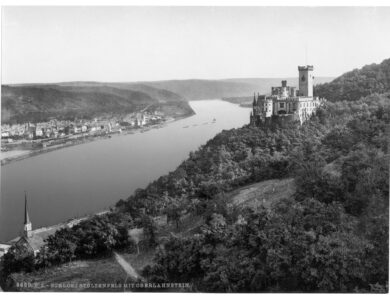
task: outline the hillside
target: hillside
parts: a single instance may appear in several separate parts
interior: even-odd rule
[[[390,92],[381,94],[374,93],[354,101],[327,101],[311,119],[301,125],[294,123],[264,127],[245,126],[237,129],[224,130],[195,151],[173,171],[157,179],[124,200],[120,200],[110,213],[88,219],[71,228],[56,232],[47,242],[47,247],[35,258],[28,254],[9,251],[4,258],[4,275],[18,272],[20,282],[30,277],[22,272],[32,272],[78,260],[93,260],[100,256],[109,256],[118,251],[136,255],[139,241],[129,238],[129,229],[143,228],[143,235],[141,255],[142,265],[136,268],[146,282],[189,282],[193,292],[299,292],[388,293],[388,287],[389,160],[388,131],[390,120]],[[142,255],[155,250],[153,259],[148,258],[148,266]],[[155,220],[165,217],[167,224],[161,225]],[[74,278],[84,278],[81,269]],[[66,272],[58,277],[65,278],[70,274]],[[114,264],[111,258],[104,263]],[[109,281],[111,274],[103,279]]]
[[[186,80],[174,80],[151,82],[144,83],[152,86],[168,90],[181,95],[189,100],[218,99],[225,97],[241,97],[253,95],[254,92],[263,93],[269,93],[272,86],[279,86],[284,78],[231,78],[233,79],[215,80],[200,80],[196,79]],[[332,79],[328,77],[318,77],[315,82],[320,83],[327,82]],[[293,86],[297,86],[297,78],[287,78],[289,84]]]
[[[143,109],[148,106],[152,105],[152,108],[159,109],[165,112],[170,116],[184,116],[192,114],[193,112],[189,105],[183,97],[168,91],[142,85],[124,86],[120,84],[110,86],[99,83],[70,83],[68,84],[32,85],[2,86],[2,123],[23,123],[27,121],[35,122],[46,121],[51,118],[64,119],[84,118],[89,119],[102,115],[121,114],[130,113]]]
[[[186,116],[194,113],[186,101],[193,100],[229,98],[234,97],[250,97],[255,92],[268,93],[272,86],[280,85],[282,78],[238,78],[222,80],[176,80],[145,82],[95,82],[91,81],[79,82],[62,82],[54,84],[30,84],[2,85],[2,123],[17,123],[46,121],[51,118],[64,119],[84,118],[88,119],[102,115],[129,113],[142,109],[150,105],[154,108],[161,110],[169,116],[176,117]],[[291,78],[287,81],[292,85],[297,85],[297,78]],[[326,77],[319,77],[316,82],[325,82],[331,79]]]
[[[150,85],[138,83],[130,83],[100,82],[66,82],[62,83],[58,83],[57,86],[72,87],[88,87],[91,89],[102,87],[106,87],[106,88],[110,87],[119,89],[123,90],[136,91],[144,93],[155,99],[159,102],[163,103],[163,102],[186,101],[186,99],[180,95],[165,89],[161,88],[156,88]]]
[[[340,76],[328,83],[317,85],[314,90],[315,95],[326,98],[330,101],[340,101],[345,100],[350,101],[354,101],[373,93],[381,94],[390,91],[390,59],[386,59],[381,64],[373,64],[367,65],[360,69],[355,69]]]
[[[224,81],[220,80],[205,80],[191,79],[189,80],[172,80],[164,81],[148,82],[147,84],[158,88],[162,88],[173,92],[181,95],[186,98],[190,100],[217,99],[227,96],[239,96],[243,95],[252,94],[255,89],[259,88],[254,85],[246,83]]]

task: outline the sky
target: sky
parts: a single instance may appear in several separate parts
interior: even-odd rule
[[[191,7],[19,7],[2,7],[2,84],[74,81],[144,81],[193,78],[208,79],[259,77],[297,77],[297,65],[313,64],[316,76],[338,76],[345,72],[373,63],[379,63],[390,56],[390,7]]]

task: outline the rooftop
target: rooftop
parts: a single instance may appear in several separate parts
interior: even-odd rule
[[[8,242],[8,243],[13,244],[17,242],[21,239],[24,239],[31,247],[34,251],[36,251],[40,249],[44,244],[45,239],[46,239],[51,235],[55,233],[59,229],[67,227],[67,225],[65,224],[59,224],[61,225],[57,225],[49,227],[40,228],[31,232],[32,236],[31,237],[27,237],[23,236],[22,237],[18,237]]]
[[[301,71],[308,70],[313,71],[314,68],[313,65],[308,65],[304,66],[298,66],[298,70]]]

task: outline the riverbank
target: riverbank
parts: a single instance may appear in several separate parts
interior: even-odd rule
[[[110,212],[110,210],[106,210],[92,214],[88,214],[82,217],[72,218],[64,222],[48,226],[42,227],[37,228],[31,231],[31,233],[33,237],[38,236],[42,236],[42,235],[46,237],[50,235],[52,235],[57,231],[64,228],[71,228],[76,225],[83,221],[93,217],[96,216],[100,216],[106,214]],[[12,245],[16,243],[19,240],[20,236],[18,236],[10,240],[5,243]],[[41,239],[42,244],[44,240],[45,239]]]
[[[68,140],[62,144],[50,146],[41,149],[33,150],[15,150],[15,152],[23,152],[20,154],[18,154],[7,157],[1,159],[1,166],[32,157],[42,154],[65,148],[78,145],[92,142],[104,139],[112,138],[123,135],[141,133],[154,129],[161,128],[173,122],[186,118],[193,116],[195,113],[187,115],[178,117],[172,117],[161,123],[139,128],[135,128],[124,130],[121,132],[114,132],[101,135],[80,137],[73,140]]]
[[[204,101],[189,102],[196,114],[181,120],[176,119],[157,126],[162,128],[144,128],[144,133],[127,134],[124,132],[109,139],[100,139],[93,143],[86,143],[75,147],[49,153],[2,166],[0,225],[0,240],[7,241],[18,235],[24,218],[14,216],[23,216],[24,206],[24,190],[28,193],[30,216],[34,228],[55,224],[72,217],[104,210],[134,193],[137,188],[144,188],[151,182],[175,169],[182,161],[188,157],[188,153],[197,149],[221,131],[241,127],[248,122],[249,110],[221,100],[204,100]]]

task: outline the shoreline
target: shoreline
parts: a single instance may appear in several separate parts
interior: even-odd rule
[[[59,145],[56,147],[37,150],[33,150],[29,153],[24,154],[10,158],[6,158],[1,160],[1,166],[17,161],[49,152],[57,150],[64,148],[96,141],[102,139],[109,139],[109,134],[104,136],[99,136],[93,137],[88,140],[84,140],[67,144]],[[65,221],[37,228],[32,231],[37,232],[48,231],[54,229],[59,229],[65,226],[69,226],[71,227],[79,223],[84,220],[88,219],[94,216],[101,215],[111,212],[112,206],[111,208],[100,211],[89,213],[81,217],[71,217]],[[160,124],[156,124],[142,128],[138,128],[125,131],[121,133],[113,133],[113,137],[118,136],[138,133],[142,133],[150,130],[164,127],[169,124],[192,116],[197,113],[191,113],[191,114],[174,118],[173,117]],[[6,242],[7,243],[12,243],[21,236],[18,236]]]
[[[32,230],[32,234],[37,234],[54,230],[54,232],[60,229],[68,227],[68,228],[72,228],[73,226],[77,225],[81,222],[90,218],[94,216],[100,216],[111,212],[110,208],[105,210],[94,213],[87,214],[81,217],[77,217],[71,218],[65,221],[51,225],[39,227]],[[12,239],[4,243],[12,245],[19,240],[20,236],[17,236]],[[1,240],[0,242],[3,243]]]
[[[190,114],[178,117],[173,117],[161,123],[148,126],[141,128],[136,128],[122,131],[122,133],[115,132],[97,136],[90,136],[78,139],[74,141],[68,141],[62,144],[58,145],[50,146],[50,147],[37,150],[31,150],[27,153],[22,154],[6,158],[1,159],[1,166],[3,166],[18,161],[50,152],[78,145],[89,143],[103,139],[116,138],[114,137],[125,135],[138,133],[142,133],[154,129],[161,128],[173,122],[193,116],[195,113]]]

